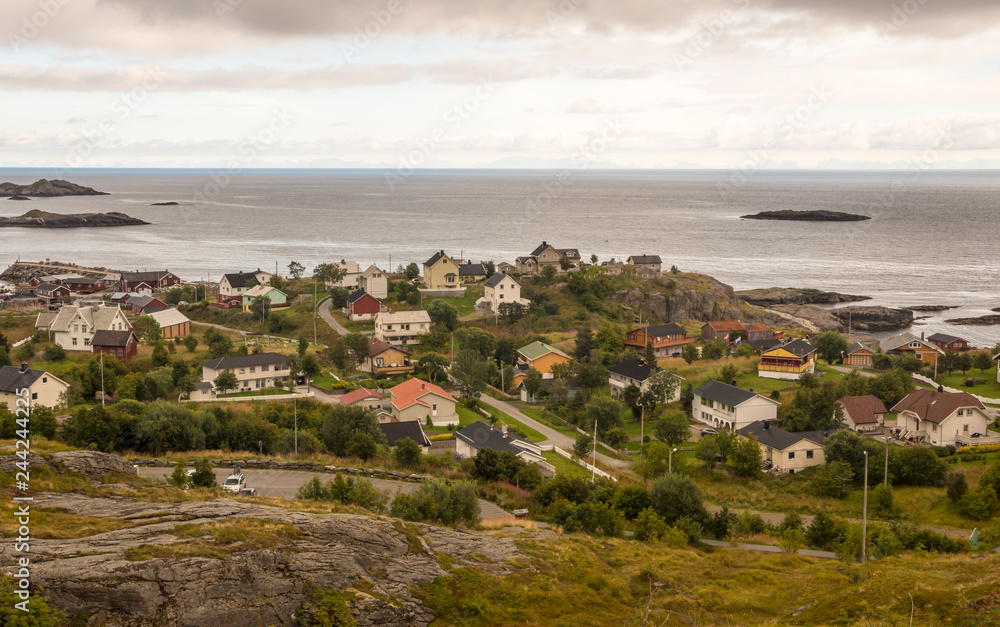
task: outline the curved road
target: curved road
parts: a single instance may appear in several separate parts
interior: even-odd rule
[[[243,474],[249,487],[255,488],[259,496],[276,497],[290,500],[294,499],[299,488],[316,476],[325,483],[333,479],[333,473],[324,473],[292,470],[244,469]],[[418,489],[420,483],[395,481],[379,479],[370,479],[376,488],[388,491],[391,499],[397,492],[412,493]],[[483,520],[510,519],[511,515],[493,503],[479,499]],[[144,477],[166,477],[172,473],[173,467],[138,467],[138,475]],[[220,486],[231,473],[229,468],[214,468],[214,471]]]
[[[335,319],[331,312],[332,299],[328,298],[318,304],[318,311],[321,318],[337,333],[342,336],[347,335],[350,333],[340,322]]]

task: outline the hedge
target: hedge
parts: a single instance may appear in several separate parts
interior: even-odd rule
[[[990,445],[968,446],[964,446],[955,451],[960,454],[973,452],[976,453],[987,453],[1000,451],[1000,444],[988,444]]]

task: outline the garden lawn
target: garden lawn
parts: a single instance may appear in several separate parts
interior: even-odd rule
[[[579,465],[553,451],[546,451],[542,453],[545,460],[554,466],[558,476],[590,478],[592,472]]]
[[[991,398],[1000,399],[1000,385],[997,381],[996,365],[982,373],[977,369],[969,370],[965,376],[959,370],[949,375],[945,374],[939,376],[938,380],[942,385],[971,393],[980,396]],[[986,383],[973,386],[964,386],[963,381],[968,378],[978,378],[985,379]]]
[[[547,438],[537,431],[529,427],[506,413],[499,410],[492,406],[480,401],[480,405],[492,414],[496,416],[509,425],[513,425],[520,429],[525,435],[526,439],[530,442],[540,442]]]
[[[291,394],[292,392],[282,389],[271,387],[269,387],[264,389],[245,392],[222,394],[218,395],[218,398],[232,398],[258,396],[274,396]]]
[[[433,298],[425,299],[423,303],[423,309],[427,309],[434,301],[442,300],[454,306],[457,310],[460,316],[466,315],[475,311],[475,303],[482,294],[482,287],[477,288],[471,286],[466,288],[464,296],[459,298]]]

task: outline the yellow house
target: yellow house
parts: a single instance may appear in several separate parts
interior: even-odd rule
[[[45,371],[30,369],[23,363],[20,368],[9,366],[0,367],[0,403],[5,404],[12,413],[16,413],[18,407],[17,403],[18,399],[24,399],[30,402],[30,406],[41,406],[51,408],[58,406],[62,399],[62,395],[69,390],[69,384]]]
[[[572,358],[562,351],[552,346],[539,341],[537,341],[518,349],[518,361],[512,387],[517,387],[526,376],[529,369],[534,368],[542,374],[543,379],[549,379],[554,378],[552,371],[553,366],[570,362]]]
[[[739,435],[755,440],[762,452],[762,460],[772,462],[772,471],[782,473],[794,473],[809,467],[825,464],[824,446],[825,438],[836,430],[800,432],[789,432],[771,425],[769,421],[756,421],[738,430]]]
[[[442,250],[436,253],[424,263],[423,284],[429,289],[444,289],[461,287],[459,265]]]
[[[761,360],[758,367],[758,376],[762,378],[797,380],[804,372],[815,373],[816,348],[804,340],[796,339],[762,353]]]

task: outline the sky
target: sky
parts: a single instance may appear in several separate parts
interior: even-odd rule
[[[1000,4],[995,0],[169,0],[4,0],[0,25],[0,167],[389,167],[404,170],[433,167],[702,167],[875,168],[1000,168]]]

